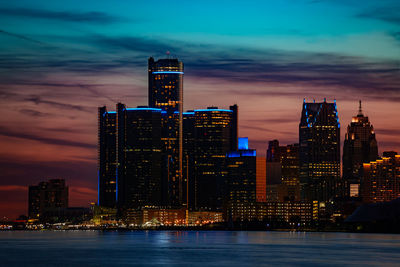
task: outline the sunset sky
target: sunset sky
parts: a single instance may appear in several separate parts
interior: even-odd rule
[[[337,100],[343,142],[346,127],[357,112],[359,99],[363,100],[363,109],[375,127],[380,153],[386,150],[400,150],[400,1],[363,0],[201,1],[124,1],[86,0],[74,1],[19,0],[0,2],[0,218],[7,216],[13,219],[20,214],[27,214],[27,186],[52,178],[65,178],[70,188],[70,206],[85,206],[97,200],[97,107],[105,105],[112,111],[118,101],[132,107],[147,104],[147,57],[163,58],[167,50],[184,62],[184,110],[209,106],[227,107],[235,103],[239,105],[240,136],[248,136],[251,148],[256,148],[259,155],[264,155],[269,140],[277,139],[283,144],[298,142],[298,128],[303,98],[309,101]]]

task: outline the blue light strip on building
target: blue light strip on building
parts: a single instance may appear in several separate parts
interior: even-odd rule
[[[246,150],[232,151],[226,154],[228,155],[225,155],[229,158],[233,158],[244,157],[256,157],[256,150],[252,149],[248,150]]]
[[[144,111],[148,110],[155,111],[162,111],[161,109],[157,108],[128,108],[125,110],[130,111]]]
[[[210,112],[214,111],[229,112],[233,112],[232,110],[220,109],[197,109],[199,110],[194,110],[194,112]]]
[[[178,71],[154,71],[156,72],[152,72],[152,74],[184,74],[184,72]]]
[[[196,113],[192,112],[183,112],[183,115],[193,115]]]

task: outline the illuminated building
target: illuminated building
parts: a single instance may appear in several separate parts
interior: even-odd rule
[[[248,149],[248,138],[239,138],[239,145],[237,151],[232,151],[227,154],[226,165],[227,163],[227,193],[226,202],[227,208],[226,215],[227,220],[239,221],[250,220],[257,217],[257,213],[256,202],[265,202],[266,196],[266,183],[265,158],[256,156],[256,150]]]
[[[188,224],[191,225],[201,225],[205,224],[223,222],[223,214],[222,212],[202,211],[189,211],[188,214]]]
[[[368,203],[384,202],[393,200],[400,197],[400,155],[395,154],[393,153],[384,153],[383,159],[378,159],[369,163],[364,163],[363,166],[362,193],[362,198],[363,202]]]
[[[132,108],[128,108],[123,104],[119,103],[117,107],[117,189],[116,196],[119,208],[125,209],[130,208],[136,209],[148,205],[160,205],[161,201],[162,180],[161,175],[162,144],[161,139],[161,121],[162,109],[144,107]]]
[[[116,112],[114,111],[107,112],[106,107],[99,107],[98,120],[99,124],[98,129],[98,205],[111,208],[116,206],[116,151],[117,153],[116,144]]]
[[[28,211],[30,219],[37,219],[41,220],[43,215],[47,212],[51,211],[55,209],[66,209],[68,206],[68,188],[65,184],[65,179],[50,179],[52,180],[41,182],[35,186],[29,186],[29,202]]]
[[[156,61],[151,56],[148,61],[148,104],[150,108],[158,108],[165,112],[162,117],[162,139],[163,143],[162,166],[163,182],[164,186],[162,199],[164,205],[173,206],[179,206],[186,201],[183,195],[183,184],[182,180],[183,160],[183,104],[183,78],[184,70],[183,63],[177,59],[169,58]]]
[[[183,78],[184,70],[183,63],[177,59],[160,59],[156,62],[153,57],[150,57],[148,61],[148,103],[149,107],[159,108],[170,113],[174,113],[175,111],[182,112],[183,90]]]
[[[300,179],[302,199],[310,201],[316,200],[321,201],[328,201],[337,196],[337,189],[340,185],[340,127],[336,103],[327,103],[325,99],[323,103],[308,103],[304,100],[299,129],[299,175]]]
[[[182,225],[186,224],[186,209],[183,208],[179,209],[169,209],[149,208],[144,208],[143,211],[143,224],[145,224],[149,222],[154,221],[158,222],[163,225]]]
[[[194,191],[195,195],[195,206],[197,210],[201,210],[222,211],[224,197],[226,192],[226,181],[227,173],[225,165],[226,154],[230,151],[237,150],[237,140],[232,140],[237,137],[237,106],[235,105],[227,109],[219,109],[216,107],[210,107],[206,109],[199,109],[192,112],[191,116],[194,116],[194,159],[195,167],[194,171],[195,187]]]
[[[282,198],[286,200],[296,201],[300,200],[299,168],[299,144],[293,144],[285,146],[280,146],[278,140],[269,141],[269,146],[267,152],[267,182],[270,194],[276,194],[276,201]]]
[[[280,222],[293,223],[297,224],[300,223],[305,224],[310,223],[313,219],[313,204],[310,202],[295,202],[289,201],[287,202],[269,202],[265,203],[266,209],[265,213],[267,221],[274,222]]]
[[[367,163],[376,160],[378,156],[378,149],[373,126],[370,124],[368,117],[364,116],[361,107],[361,102],[360,100],[359,109],[357,116],[353,117],[351,122],[347,129],[344,142],[343,151],[343,178],[345,182],[346,190],[345,195],[352,197],[360,197],[359,193],[361,181],[363,163]]]

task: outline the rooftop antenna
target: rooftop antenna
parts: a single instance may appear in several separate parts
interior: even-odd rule
[[[363,101],[359,100],[359,106],[358,115],[363,115],[362,110],[362,102]]]

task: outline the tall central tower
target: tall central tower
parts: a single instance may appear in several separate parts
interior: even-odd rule
[[[182,204],[183,197],[182,192],[182,178],[183,138],[183,127],[182,123],[183,119],[183,63],[175,58],[160,59],[156,61],[151,56],[148,61],[148,101],[150,108],[160,108],[162,111],[162,138],[164,146],[163,149],[163,164],[164,172],[162,194],[162,202],[168,206],[178,206]]]

